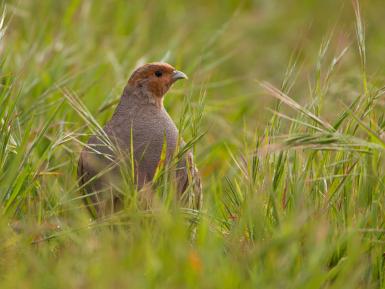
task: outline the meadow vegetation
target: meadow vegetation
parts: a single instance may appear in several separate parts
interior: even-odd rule
[[[381,0],[365,1],[325,0],[166,1],[12,0],[2,2],[0,65],[0,288],[372,288],[385,288],[385,122],[384,107],[385,27],[382,22],[385,8]],[[171,200],[157,202],[156,207],[146,210],[131,206],[104,220],[92,220],[82,201],[77,182],[76,169],[79,152],[89,136],[108,120],[133,69],[144,62],[167,61],[190,76],[189,80],[175,85],[165,98],[165,106],[178,125],[185,140],[192,145],[203,182],[204,204],[201,213],[178,207]],[[158,193],[162,195],[169,186],[159,186]]]

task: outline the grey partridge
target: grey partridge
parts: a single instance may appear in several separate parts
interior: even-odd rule
[[[118,192],[117,186],[123,182],[122,168],[126,167],[133,169],[132,177],[135,188],[140,194],[148,194],[148,189],[160,164],[170,164],[175,156],[178,146],[185,145],[179,136],[178,129],[163,106],[163,100],[164,96],[174,82],[180,79],[188,79],[184,73],[165,63],[150,63],[142,66],[134,71],[128,82],[112,117],[98,134],[91,136],[87,144],[81,152],[78,167],[78,176],[80,186],[85,193],[87,205],[93,208],[93,212],[97,217],[104,216],[118,210],[123,206],[121,196]],[[202,199],[201,184],[197,169],[194,165],[192,151],[188,150],[175,165],[175,179],[178,198],[183,198],[185,191],[189,188],[188,204],[192,208],[197,209],[201,207]]]

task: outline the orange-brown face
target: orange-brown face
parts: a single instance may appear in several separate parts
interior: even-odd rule
[[[187,76],[182,72],[178,71],[173,67],[166,63],[150,63],[142,66],[135,71],[132,75],[129,80],[129,84],[136,87],[144,89],[151,93],[158,98],[162,98],[164,94],[168,91],[172,84],[179,79],[187,79]]]

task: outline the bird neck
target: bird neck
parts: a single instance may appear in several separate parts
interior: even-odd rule
[[[163,107],[163,97],[158,97],[148,90],[143,87],[137,88],[139,87],[132,87],[129,83],[124,90],[123,94],[121,98],[120,104],[124,104],[130,107],[132,107],[144,105],[149,105],[147,104],[153,105],[160,109],[164,108]]]

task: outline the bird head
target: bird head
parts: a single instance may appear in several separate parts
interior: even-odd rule
[[[128,82],[129,85],[146,93],[157,99],[162,99],[165,94],[169,89],[173,83],[180,79],[187,79],[187,75],[182,72],[177,70],[172,66],[166,63],[150,63],[142,66],[136,69],[131,76]]]

